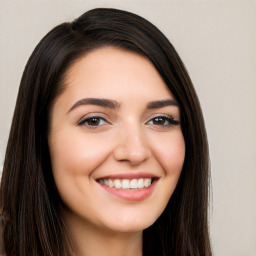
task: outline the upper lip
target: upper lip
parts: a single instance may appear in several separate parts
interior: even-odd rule
[[[131,172],[129,173],[125,173],[113,174],[104,176],[97,178],[97,180],[104,179],[131,179],[146,178],[150,178],[157,179],[160,177],[156,175],[151,173],[139,172],[135,172],[131,173]]]

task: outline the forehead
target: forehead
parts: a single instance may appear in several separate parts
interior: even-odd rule
[[[151,92],[152,96],[157,93],[160,97],[172,96],[172,95],[162,78],[154,66],[146,57],[134,52],[112,47],[103,47],[87,53],[74,63],[71,66],[66,73],[64,81],[66,89],[71,93],[77,93],[86,94],[87,97],[113,97],[121,93],[138,94],[147,92],[148,96]]]

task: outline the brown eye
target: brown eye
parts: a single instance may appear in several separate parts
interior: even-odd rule
[[[166,120],[165,119],[161,117],[156,117],[158,118],[155,118],[152,120],[154,125],[165,125]]]
[[[167,127],[172,125],[176,125],[180,124],[180,122],[175,120],[171,117],[167,116],[160,116],[156,117],[148,121],[147,124],[148,125],[162,126]]]
[[[104,118],[95,116],[96,117],[93,117],[87,118],[83,120],[78,123],[79,126],[82,125],[90,127],[95,127],[95,128],[99,126],[101,126],[107,123],[108,123]]]
[[[100,123],[100,118],[92,118],[88,120],[87,119],[87,124],[91,126],[98,126]]]

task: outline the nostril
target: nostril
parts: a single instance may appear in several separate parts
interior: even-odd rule
[[[150,157],[151,153],[148,143],[147,139],[142,131],[138,130],[141,128],[137,127],[133,122],[130,126],[132,127],[128,126],[123,127],[122,132],[121,131],[119,135],[114,150],[114,156],[116,160],[120,161],[125,162],[125,161],[130,163],[130,165],[134,166],[138,165],[143,162]]]
[[[134,166],[138,165],[143,162],[147,159],[149,158],[150,154],[147,149],[141,148],[140,149],[138,148],[132,147],[128,145],[121,145],[117,147],[116,148],[114,152],[114,156],[117,161],[128,162],[130,163],[130,165]]]

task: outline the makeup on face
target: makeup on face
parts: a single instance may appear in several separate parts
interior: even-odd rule
[[[164,210],[177,184],[183,165],[185,154],[185,144],[180,125],[179,105],[155,68],[148,59],[136,53],[122,50],[111,47],[105,47],[90,52],[70,67],[66,75],[66,90],[57,98],[52,111],[51,128],[49,136],[49,143],[53,173],[56,185],[62,200],[68,210],[67,214],[70,219],[76,219],[79,226],[83,225],[116,232],[138,232],[152,225]]]

